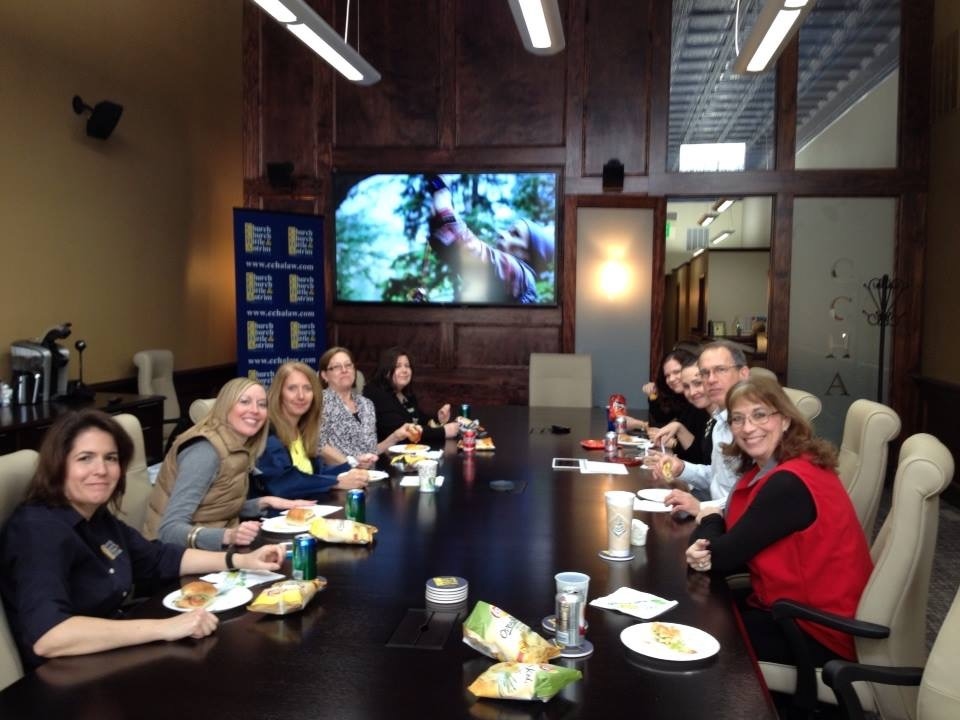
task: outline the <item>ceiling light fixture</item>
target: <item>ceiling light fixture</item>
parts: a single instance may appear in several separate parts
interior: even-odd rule
[[[729,237],[736,231],[730,230],[723,231],[713,238],[710,241],[712,245],[716,245]]]
[[[360,85],[372,85],[381,79],[380,73],[369,64],[357,51],[346,42],[346,36],[342,37],[302,0],[252,0],[259,6],[309,47],[348,80]],[[346,8],[349,17],[349,1]]]
[[[717,215],[712,213],[704,213],[697,222],[697,224],[704,228],[709,226],[717,217]]]
[[[803,20],[812,8],[814,0],[766,0],[743,47],[739,49],[733,68],[733,72],[739,74],[764,72],[774,63],[788,42],[798,30]],[[739,17],[739,0],[736,11]]]
[[[733,205],[735,201],[732,199],[721,198],[712,204],[712,211],[718,214],[722,213]]]
[[[565,46],[564,34],[557,0],[508,0],[513,15],[524,45],[528,52],[541,55],[551,55],[560,52]]]

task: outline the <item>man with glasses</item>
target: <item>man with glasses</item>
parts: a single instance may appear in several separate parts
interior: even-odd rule
[[[727,496],[736,482],[738,475],[722,453],[723,445],[733,442],[733,436],[728,423],[725,402],[727,393],[732,386],[750,375],[743,350],[735,344],[725,341],[717,341],[704,346],[697,363],[710,403],[714,406],[712,436],[712,448],[709,465],[700,465],[688,463],[673,456],[658,456],[653,467],[655,477],[662,479],[675,478],[689,484],[692,493],[674,489],[665,499],[665,503],[672,506],[674,513],[685,512],[695,516],[699,513],[702,500],[707,506],[723,507]]]

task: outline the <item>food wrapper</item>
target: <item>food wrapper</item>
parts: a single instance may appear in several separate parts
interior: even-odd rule
[[[311,523],[309,531],[311,535],[325,542],[355,544],[370,544],[378,530],[375,526],[351,520],[341,519],[317,518]]]
[[[580,679],[583,675],[579,670],[543,663],[501,662],[490,667],[477,678],[468,688],[469,692],[478,697],[484,697],[504,699],[539,700],[546,702],[566,686]]]
[[[479,600],[463,626],[463,642],[476,650],[499,661],[512,661],[524,663],[538,663],[545,662],[561,654],[560,647],[546,640],[523,623],[499,608]]]
[[[319,590],[323,589],[327,583],[326,578],[319,577],[309,580],[285,580],[275,583],[260,593],[251,605],[247,606],[248,611],[279,615],[286,615],[301,610],[309,603]]]

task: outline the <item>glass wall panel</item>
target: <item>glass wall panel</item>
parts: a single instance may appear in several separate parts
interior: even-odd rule
[[[796,164],[797,169],[896,167],[897,158],[897,117],[900,23],[900,0],[817,0],[801,27],[799,39]]]
[[[893,273],[897,202],[891,198],[809,198],[795,201],[791,271],[789,354],[787,385],[813,392],[823,402],[823,412],[814,422],[817,433],[839,444],[846,412],[851,403],[858,398],[877,400],[879,366],[880,327],[874,323],[877,308],[866,284]],[[893,328],[886,327],[885,339],[883,399],[885,403]]]
[[[762,4],[761,0],[740,0],[740,35],[736,34],[737,0],[673,0],[673,16],[668,151],[667,170],[680,172],[771,169],[774,161],[774,106],[775,74],[771,71],[759,74],[741,75],[731,74],[738,40],[742,45],[745,27],[748,31]]]

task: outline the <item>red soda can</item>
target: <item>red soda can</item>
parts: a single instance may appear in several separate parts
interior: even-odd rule
[[[608,400],[608,431],[616,431],[616,418],[627,414],[627,409],[625,396],[621,394],[612,394]]]

